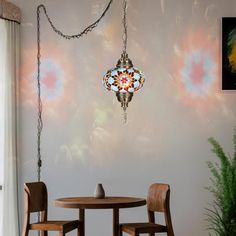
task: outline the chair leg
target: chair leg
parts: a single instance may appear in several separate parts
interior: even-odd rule
[[[29,215],[27,212],[24,217],[25,217],[23,225],[22,234],[22,236],[28,236],[29,232]]]
[[[44,236],[48,236],[48,231],[41,231],[41,234],[39,235]]]
[[[22,232],[22,236],[28,236],[29,232],[29,230],[27,226],[25,225],[24,224]]]
[[[123,234],[122,227],[120,225],[119,230],[119,236],[122,236]]]
[[[167,235],[168,236],[174,236],[174,234],[173,230],[168,230]]]
[[[77,229],[77,236],[81,236],[80,233],[80,229],[78,227]]]
[[[65,236],[65,233],[62,231],[60,231],[59,234],[59,236]]]

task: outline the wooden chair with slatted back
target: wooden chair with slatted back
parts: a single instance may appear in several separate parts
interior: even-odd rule
[[[64,236],[68,232],[73,231],[71,230],[77,229],[77,235],[80,236],[79,230],[80,226],[80,222],[78,220],[70,221],[47,221],[48,198],[47,189],[46,185],[42,182],[35,182],[33,183],[25,183],[24,188],[24,196],[25,200],[24,207],[24,223],[22,232],[22,236],[28,236],[30,230],[34,230],[41,231],[41,236],[48,236],[48,231],[58,231],[60,236]],[[31,213],[34,213],[39,211],[40,215],[40,221],[35,223],[30,223],[30,217]]]
[[[174,236],[174,234],[172,224],[169,204],[170,194],[170,188],[168,184],[164,184],[154,183],[149,188],[147,199],[147,210],[148,214],[149,222],[145,223],[130,223],[120,224],[120,236],[122,236],[122,233],[125,232],[133,236],[137,236],[145,233],[151,235],[149,236],[154,236],[156,232],[157,233],[161,233],[166,232],[168,236]],[[163,225],[155,223],[155,212],[164,212],[165,222],[167,224]]]

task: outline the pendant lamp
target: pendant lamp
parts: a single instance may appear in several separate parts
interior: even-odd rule
[[[124,122],[127,123],[127,115],[126,110],[131,99],[132,101],[133,93],[141,89],[145,82],[145,78],[142,72],[138,69],[133,67],[133,63],[129,58],[127,52],[127,0],[123,0],[123,26],[124,30],[123,35],[123,51],[120,58],[117,63],[116,67],[107,71],[103,78],[103,85],[108,91],[112,91],[116,93],[117,100],[120,102],[124,112]]]

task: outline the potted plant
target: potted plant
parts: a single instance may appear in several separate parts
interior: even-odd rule
[[[209,161],[207,164],[213,176],[210,179],[212,185],[207,188],[213,195],[213,200],[206,209],[206,213],[208,225],[209,235],[214,232],[214,235],[219,236],[236,236],[236,129],[235,127],[233,138],[234,149],[234,153],[232,157],[228,154],[226,155],[223,149],[219,143],[212,137],[208,140],[212,146],[212,152],[215,153],[218,160],[217,162],[213,162]]]

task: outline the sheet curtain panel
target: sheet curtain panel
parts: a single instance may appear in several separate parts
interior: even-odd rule
[[[0,157],[3,161],[2,190],[0,190],[2,197],[1,215],[0,235],[5,236],[19,236],[18,214],[17,171],[17,111],[18,91],[19,69],[19,37],[20,25],[16,22],[0,19],[0,123],[0,136],[1,140]]]

